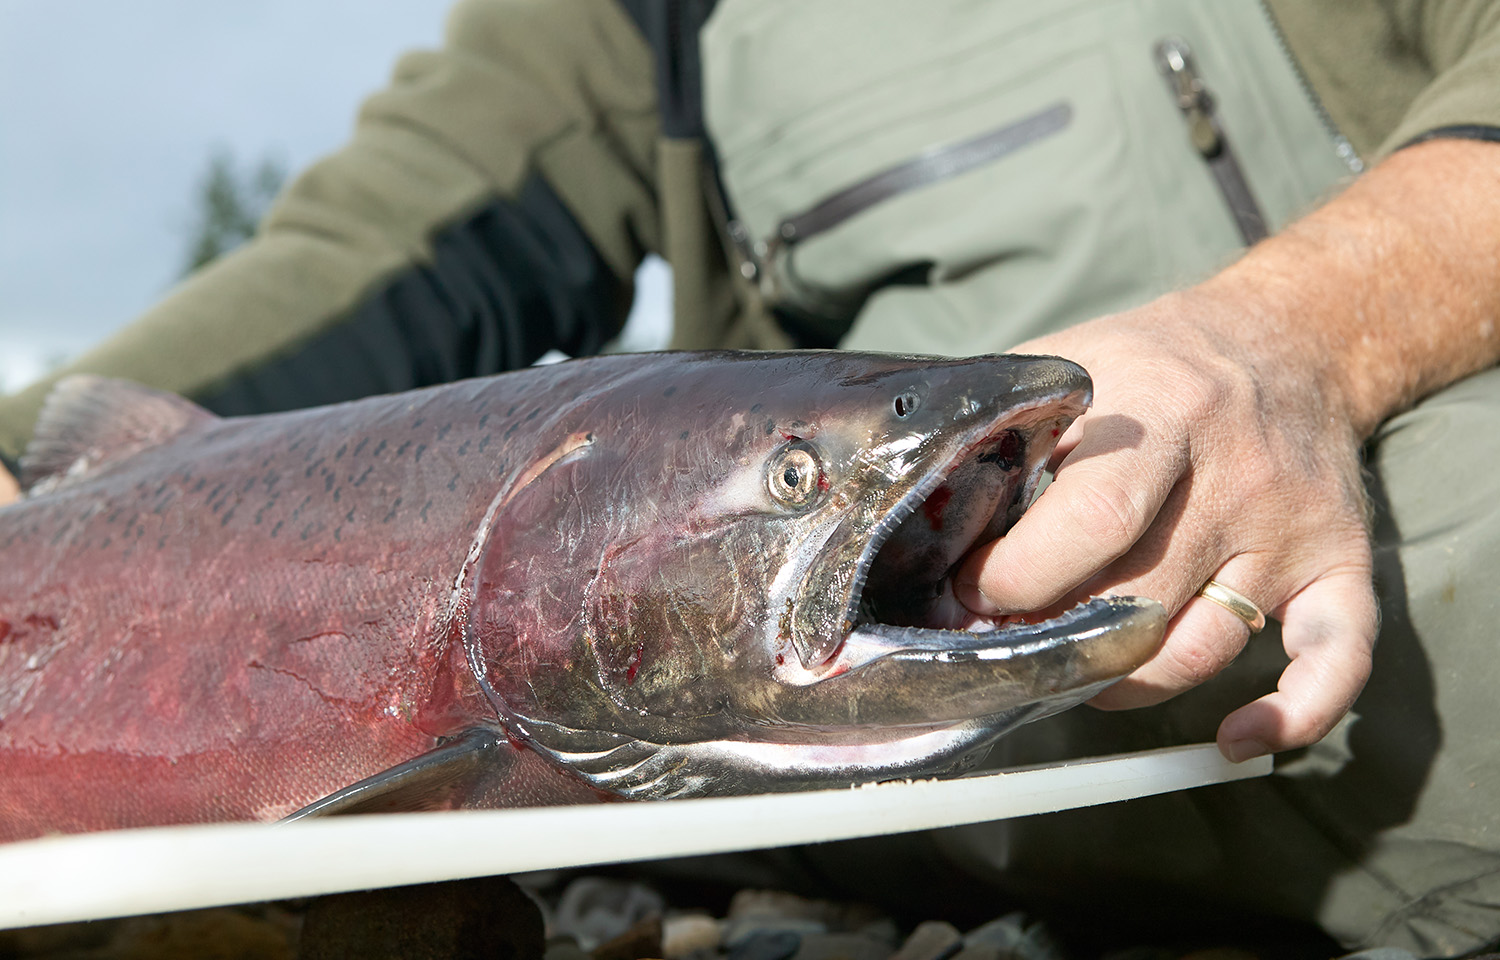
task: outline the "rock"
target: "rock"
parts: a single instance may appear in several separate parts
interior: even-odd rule
[[[550,938],[547,942],[543,960],[591,960],[588,952],[583,950],[573,938],[568,936],[557,936]]]
[[[804,936],[792,960],[888,960],[893,948],[888,944],[857,933],[823,933]]]
[[[1065,956],[1042,924],[1028,921],[1022,913],[1013,912],[974,929],[964,936],[964,946],[952,960],[990,960],[995,957],[1001,960],[1066,960]]]
[[[572,936],[583,949],[589,950],[624,933],[636,924],[650,916],[665,913],[665,902],[659,893],[643,884],[598,877],[582,877],[569,884],[562,893],[552,917],[552,934]]]
[[[304,919],[299,960],[336,960],[348,957],[397,957],[412,960],[542,960],[545,946],[543,925],[538,907],[507,877],[491,877],[325,896],[313,901]]]
[[[780,891],[746,889],[736,893],[732,899],[727,918],[732,921],[750,917],[775,917],[817,921],[834,932],[852,932],[865,925],[884,919],[884,914],[869,905],[860,903],[837,903],[821,900],[813,900]]]
[[[752,915],[732,919],[727,922],[722,937],[722,942],[725,948],[734,948],[750,937],[764,934],[779,933],[795,934],[797,937],[828,932],[827,926],[818,920],[789,917],[757,916]]]
[[[294,956],[295,920],[271,904],[242,908],[215,908],[109,920],[0,931],[0,958],[61,958],[71,960],[289,960]]]
[[[708,955],[719,948],[725,926],[721,921],[702,914],[685,914],[669,917],[664,921],[662,935],[662,950],[665,960],[683,960],[696,954]]]
[[[786,930],[754,931],[728,950],[728,960],[787,960],[797,953],[803,938],[803,934]]]
[[[661,957],[663,953],[663,929],[660,915],[653,913],[617,936],[594,948],[590,953],[591,960],[642,960]]]
[[[947,960],[959,952],[963,944],[963,936],[957,928],[945,921],[931,920],[919,924],[906,939],[890,960]]]

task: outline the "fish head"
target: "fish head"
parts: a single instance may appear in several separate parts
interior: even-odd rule
[[[1152,600],[1097,599],[1042,623],[989,621],[969,613],[953,596],[952,575],[973,545],[1004,535],[1036,493],[1057,438],[1090,403],[1090,381],[1080,366],[1055,357],[994,356],[949,360],[840,352],[703,355],[653,370],[651,389],[620,377],[569,413],[555,434],[591,438],[527,484],[499,525],[514,543],[522,515],[570,559],[542,582],[504,591],[507,601],[545,589],[558,609],[536,612],[499,642],[481,640],[477,669],[514,727],[563,756],[610,754],[622,737],[694,759],[693,745],[729,743],[855,749],[864,760],[836,759],[833,783],[864,763],[881,772],[915,770],[897,745],[936,735],[945,756],[1020,722],[1076,703],[1143,663],[1160,643],[1166,615]],[[822,761],[793,755],[786,781],[818,784]],[[726,779],[768,789],[779,774],[760,761]]]

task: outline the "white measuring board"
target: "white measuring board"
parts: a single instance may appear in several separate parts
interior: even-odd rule
[[[351,816],[277,824],[212,824],[124,830],[47,838],[0,845],[0,929],[141,914],[538,870],[727,852],[863,837],[1011,818],[1116,801],[1265,775],[1273,769],[1270,756],[1231,765],[1211,743],[1112,756],[949,779],[897,782],[847,789],[739,797],[498,810]]]

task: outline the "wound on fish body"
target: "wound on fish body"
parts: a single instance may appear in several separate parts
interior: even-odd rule
[[[425,809],[727,794],[823,787],[960,770],[1009,728],[1080,702],[1144,662],[1161,642],[1165,613],[1151,600],[1100,598],[1039,623],[977,619],[953,599],[950,575],[974,544],[1003,535],[1029,503],[1058,434],[1088,405],[1089,380],[1078,366],[1055,358],[999,356],[952,360],[817,351],[782,353],[678,353],[601,357],[312,410],[221,420],[179,398],[96,377],[65,380],[50,400],[22,466],[26,497],[0,514],[0,836],[381,809]],[[647,415],[639,398],[661,396],[669,380],[671,409]]]

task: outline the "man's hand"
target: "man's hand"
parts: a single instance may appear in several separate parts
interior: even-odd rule
[[[18,483],[4,467],[0,465],[0,507],[19,498],[20,491]]]
[[[1059,354],[1080,362],[1094,377],[1096,404],[1063,438],[1056,457],[1057,479],[1007,535],[971,557],[961,576],[1010,613],[1046,607],[1076,592],[1152,596],[1174,613],[1163,649],[1153,660],[1093,701],[1104,708],[1142,707],[1166,699],[1214,676],[1238,654],[1249,634],[1243,621],[1195,593],[1211,577],[1233,588],[1282,621],[1286,649],[1294,659],[1275,693],[1232,714],[1219,731],[1220,748],[1233,761],[1316,741],[1346,712],[1368,677],[1376,620],[1356,437],[1301,366],[1291,367],[1277,349],[1255,357],[1208,331],[1239,320],[1239,305],[1197,292],[1167,297],[1139,310],[1086,324],[1019,347],[1022,352]],[[959,594],[969,605],[984,608],[983,596]]]
[[[1325,207],[1249,251],[1242,260],[1202,286],[1017,347],[1020,352],[1058,354],[1080,362],[1094,377],[1096,404],[1065,435],[1056,456],[1057,479],[1005,537],[974,552],[956,578],[960,599],[978,612],[1022,612],[1104,591],[1158,598],[1173,615],[1160,654],[1094,701],[1105,708],[1143,707],[1214,677],[1244,646],[1249,631],[1241,619],[1195,594],[1210,577],[1245,595],[1280,622],[1289,663],[1275,692],[1228,715],[1218,731],[1219,748],[1232,760],[1312,744],[1349,709],[1368,676],[1377,621],[1358,450],[1380,421],[1418,398],[1500,359],[1500,277],[1493,252],[1500,248],[1500,145],[1465,141],[1437,141],[1398,152]]]

